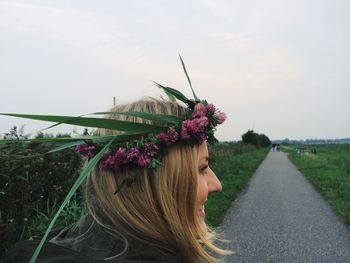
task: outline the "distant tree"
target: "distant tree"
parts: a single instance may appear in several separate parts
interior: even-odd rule
[[[271,142],[269,138],[264,134],[259,134],[257,138],[258,146],[259,147],[267,147],[271,145]]]
[[[242,135],[242,139],[243,143],[250,144],[252,144],[256,146],[258,145],[258,134],[253,131],[255,130],[248,130],[247,132]]]
[[[242,135],[242,142],[247,144],[251,144],[257,147],[266,147],[270,146],[271,142],[269,138],[264,134],[259,134],[255,132],[253,131],[255,130],[248,130],[247,132]]]

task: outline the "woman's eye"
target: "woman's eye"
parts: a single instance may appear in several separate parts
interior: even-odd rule
[[[202,173],[206,172],[206,171],[209,167],[209,165],[206,165],[202,167],[198,170]]]

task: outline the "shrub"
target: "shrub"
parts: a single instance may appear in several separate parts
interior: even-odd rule
[[[20,142],[1,145],[0,152],[0,205],[1,209],[0,218],[0,254],[19,240],[27,239],[31,235],[37,233],[32,233],[36,229],[32,225],[36,218],[48,210],[48,206],[61,203],[72,185],[78,176],[82,165],[82,158],[72,149],[67,149],[63,151],[47,154],[47,152],[55,146],[53,143],[30,143]],[[14,127],[9,133],[4,136],[5,139],[18,139],[26,137]],[[49,135],[42,134],[38,136],[44,137]],[[76,196],[79,197],[79,191]]]

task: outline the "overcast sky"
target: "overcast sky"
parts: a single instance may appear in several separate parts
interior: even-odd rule
[[[213,103],[228,115],[228,121],[218,129],[217,136],[220,140],[236,140],[249,129],[264,133],[272,139],[341,138],[350,136],[350,0],[248,0],[244,1],[194,0],[161,1],[156,0],[94,1],[8,1],[0,0],[0,81],[1,97],[0,112],[69,115],[75,115],[106,110],[113,104],[113,96],[117,97],[117,103],[127,102],[146,96],[160,96],[160,91],[153,85],[152,80],[179,89],[189,97],[191,93],[178,57],[179,52],[184,59],[197,95]],[[0,133],[7,132],[12,126],[25,124],[25,132],[31,132],[50,125],[26,120],[0,116]],[[61,127],[67,132],[73,127]]]

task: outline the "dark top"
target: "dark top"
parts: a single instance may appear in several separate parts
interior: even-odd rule
[[[152,262],[163,263],[167,262],[176,263],[180,263],[179,259],[174,255],[166,252],[158,248],[136,242],[129,242],[128,250],[120,257],[108,260],[103,259],[110,257],[123,250],[124,244],[121,240],[100,229],[94,230],[90,229],[87,235],[83,234],[83,238],[74,238],[75,231],[71,226],[59,231],[54,231],[50,233],[48,240],[41,251],[37,259],[37,263],[88,263],[139,263],[148,263]],[[18,243],[6,253],[3,259],[5,263],[28,263],[36,248],[40,242],[42,236],[34,236],[29,240],[23,241]]]

